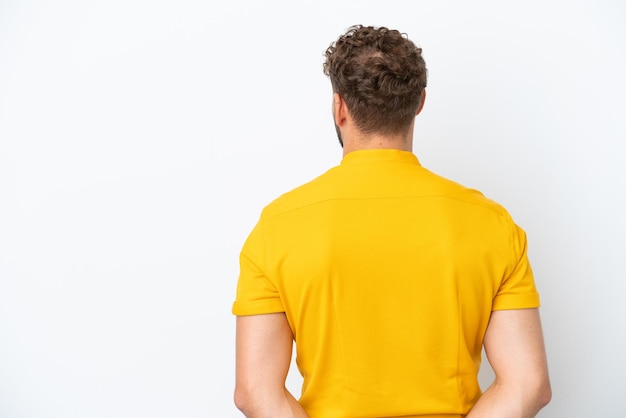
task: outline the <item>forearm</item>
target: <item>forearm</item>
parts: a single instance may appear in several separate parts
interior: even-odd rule
[[[253,395],[240,400],[237,405],[246,418],[309,418],[307,413],[288,390],[285,388],[283,392],[270,394],[259,391]]]
[[[466,418],[534,418],[539,411],[549,402],[549,396],[544,388],[538,388],[535,390],[529,390],[528,387],[515,387],[511,385],[503,385],[494,382],[484,393],[471,410]]]
[[[296,418],[309,418],[309,416],[306,412],[298,402],[289,391],[285,389],[285,393],[287,398],[287,400],[290,406],[292,414],[291,417]]]

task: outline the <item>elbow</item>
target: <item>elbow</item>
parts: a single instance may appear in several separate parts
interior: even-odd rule
[[[525,389],[520,388],[525,394],[527,404],[533,410],[537,412],[547,405],[548,405],[552,398],[552,392],[549,379],[547,377],[539,379],[527,381],[525,385]]]
[[[268,391],[268,386],[245,384],[247,385],[236,385],[234,393],[234,404],[246,417],[259,416],[269,416],[267,411],[273,411],[274,416],[284,416],[284,406],[283,399],[280,395],[284,395],[284,391],[277,391],[270,388]],[[275,411],[282,411],[279,413]]]
[[[237,385],[234,392],[234,403],[237,408],[246,416],[248,416],[250,411],[253,409],[254,401],[253,395],[252,391],[241,386]]]
[[[552,398],[552,391],[550,382],[547,377],[521,379],[514,382],[504,382],[496,380],[494,384],[503,399],[508,399],[512,405],[518,405],[521,411],[526,411],[524,416],[534,416],[543,408],[548,405]]]
[[[537,391],[537,403],[539,408],[542,408],[549,404],[552,398],[552,392],[551,385],[549,380],[545,380],[540,386]]]

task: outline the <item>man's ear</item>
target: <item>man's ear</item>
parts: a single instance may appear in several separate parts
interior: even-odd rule
[[[416,116],[421,112],[424,106],[426,98],[426,89],[425,89],[422,91],[420,103],[416,112]]]
[[[333,115],[336,125],[341,126],[345,123],[346,118],[348,117],[348,113],[346,103],[343,99],[338,93],[333,93]]]

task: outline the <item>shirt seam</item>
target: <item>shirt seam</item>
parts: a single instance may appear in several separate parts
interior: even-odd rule
[[[504,216],[504,211],[500,208],[489,205],[476,202],[471,202],[467,200],[449,196],[438,195],[434,194],[435,195],[427,195],[413,196],[409,195],[403,196],[373,197],[343,197],[329,198],[302,205],[274,213],[267,213],[272,210],[267,207],[265,211],[268,220],[274,219],[292,212],[328,202],[333,201],[362,200],[379,200],[402,199],[417,199],[438,198],[458,201],[469,205],[481,207],[487,210],[494,212],[500,216]]]

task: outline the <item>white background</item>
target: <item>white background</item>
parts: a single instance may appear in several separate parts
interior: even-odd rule
[[[481,191],[504,205],[528,234],[530,255],[543,303],[542,311],[554,396],[540,417],[626,417],[625,229],[626,9],[624,2],[604,0],[499,2],[493,1],[208,1],[88,0],[30,1],[0,0],[0,418],[239,417],[232,401],[234,381],[234,318],[229,311],[234,298],[240,248],[266,202],[339,163],[341,155],[330,116],[331,89],[321,70],[323,50],[348,26],[359,23],[399,28],[423,48],[429,72],[427,104],[416,123],[415,154],[432,170]],[[290,375],[289,386],[297,393],[298,377]],[[482,385],[490,378],[487,366],[480,376]]]

